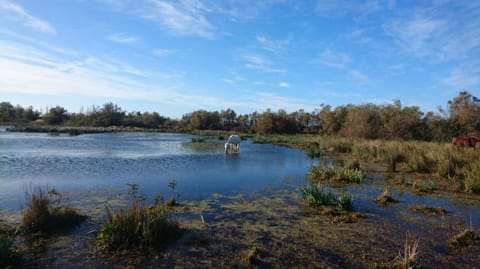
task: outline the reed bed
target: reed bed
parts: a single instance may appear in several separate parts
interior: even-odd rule
[[[404,141],[370,140],[354,138],[332,137],[307,135],[302,137],[303,145],[308,145],[312,143],[317,143],[326,153],[335,154],[346,154],[352,158],[385,165],[387,171],[394,172],[398,171],[428,174],[432,174],[444,179],[462,182],[464,192],[471,193],[480,193],[480,149],[476,148],[462,148],[456,147],[448,143],[441,143],[417,141]]]

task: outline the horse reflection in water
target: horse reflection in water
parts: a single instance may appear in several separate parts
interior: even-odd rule
[[[225,154],[234,153],[239,153],[240,148],[240,144],[241,140],[240,136],[236,135],[230,135],[230,136],[227,140],[224,146],[225,146]]]
[[[475,147],[480,146],[480,139],[476,137],[454,137],[452,140],[452,144],[456,146],[463,147]]]

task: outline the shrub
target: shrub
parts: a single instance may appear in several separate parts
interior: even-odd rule
[[[28,233],[41,232],[52,232],[71,228],[76,226],[85,220],[87,217],[78,213],[75,209],[62,205],[62,195],[54,189],[47,190],[44,188],[39,187],[33,193],[25,192],[27,199],[27,207],[23,215],[23,218],[20,227],[21,231]]]
[[[315,148],[309,147],[306,151],[307,156],[309,156],[311,158],[320,157],[324,155],[325,154],[323,150],[324,149],[319,148]]]
[[[132,183],[130,193],[132,200],[130,205],[126,208],[115,211],[110,205],[106,204],[107,216],[107,221],[101,225],[99,233],[97,236],[97,244],[101,249],[108,250],[128,249],[137,248],[160,248],[177,239],[183,233],[177,222],[166,218],[171,211],[170,207],[164,204],[156,203],[150,206],[144,204],[144,195],[137,196],[137,185]]]

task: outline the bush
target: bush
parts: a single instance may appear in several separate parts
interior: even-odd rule
[[[78,213],[75,209],[62,205],[62,195],[54,189],[47,190],[39,187],[37,190],[31,193],[26,192],[27,202],[27,207],[23,215],[22,221],[20,225],[21,231],[26,233],[47,232],[47,233],[71,228],[76,226],[85,220],[87,217]]]

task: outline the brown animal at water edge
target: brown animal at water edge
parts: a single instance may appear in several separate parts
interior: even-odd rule
[[[480,146],[480,139],[476,137],[454,137],[452,140],[452,144],[456,146],[463,147],[475,147]]]

